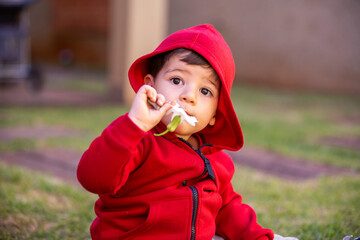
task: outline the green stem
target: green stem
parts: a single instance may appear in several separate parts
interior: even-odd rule
[[[167,125],[167,129],[164,132],[157,134],[154,133],[154,136],[161,136],[166,134],[166,133],[175,131],[175,130],[180,123],[181,121],[181,117],[179,116],[175,116],[171,122]]]
[[[168,129],[163,132],[158,134],[154,133],[154,136],[160,136],[165,135],[168,131],[169,133],[169,129]]]

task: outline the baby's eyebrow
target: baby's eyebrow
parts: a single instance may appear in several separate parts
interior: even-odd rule
[[[217,78],[214,80],[213,80],[209,78],[208,77],[208,82],[215,86],[217,89],[220,85],[220,83],[218,79]]]
[[[187,72],[187,70],[176,68],[174,69],[169,69],[165,71],[165,73],[169,73],[178,71],[181,72]]]

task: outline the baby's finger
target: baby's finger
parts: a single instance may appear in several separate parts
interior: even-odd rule
[[[156,102],[159,106],[163,106],[165,103],[165,97],[161,94],[157,94],[157,101]]]
[[[145,85],[141,88],[143,88],[145,92],[146,98],[149,98],[152,102],[156,102],[157,97],[157,93],[155,89],[148,85]]]

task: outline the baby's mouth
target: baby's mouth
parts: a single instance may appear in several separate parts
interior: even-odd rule
[[[181,108],[179,104],[175,104],[177,105],[172,106],[172,108],[168,110],[166,114],[172,114],[172,118],[171,122],[167,124],[167,130],[164,131],[164,132],[157,134],[153,134],[156,136],[161,136],[167,133],[167,132],[171,132],[175,131],[176,127],[184,120],[188,122],[191,126],[195,126],[196,122],[198,122],[199,121],[195,118],[197,117],[192,116],[185,111],[185,109]]]
[[[179,106],[182,110],[183,109],[185,113],[189,116],[194,116],[194,115],[189,113],[189,112],[185,107]]]
[[[191,114],[187,111],[184,112],[189,116],[194,116]]]

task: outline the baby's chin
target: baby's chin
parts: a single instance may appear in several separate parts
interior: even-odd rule
[[[195,127],[190,125],[190,124],[185,121],[183,121],[176,129],[174,132],[176,136],[177,135],[190,136],[203,130],[206,127],[201,127],[196,125]],[[198,124],[197,122],[196,124]]]
[[[195,125],[195,127],[189,124],[187,121],[183,120],[177,127],[173,133],[177,136],[182,138],[186,139],[186,136],[190,136],[200,131],[206,127],[201,128],[199,125],[201,123],[197,122]],[[170,115],[166,115],[162,118],[161,122],[166,126],[171,122],[171,117]]]

